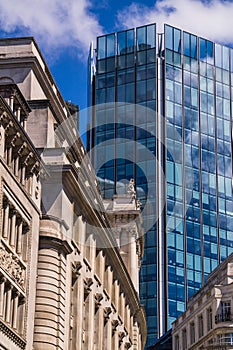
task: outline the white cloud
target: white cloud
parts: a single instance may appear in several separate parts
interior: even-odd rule
[[[233,2],[230,0],[211,0],[207,1],[193,0],[158,0],[153,7],[150,7],[136,3],[133,3],[128,7],[118,12],[117,19],[117,23],[118,27],[125,27],[129,28],[155,22],[159,24],[159,31],[163,31],[163,23],[166,23],[207,38],[214,41],[229,44],[233,44],[232,24],[233,12]]]
[[[0,30],[10,34],[15,33],[22,35],[33,35],[42,47],[46,49],[63,49],[69,46],[74,46],[78,48],[80,56],[87,56],[89,45],[91,40],[95,39],[96,36],[101,34],[103,30],[98,21],[95,15],[91,12],[92,6],[91,2],[88,0],[21,0],[0,0]]]

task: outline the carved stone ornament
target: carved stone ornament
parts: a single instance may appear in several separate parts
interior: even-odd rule
[[[104,310],[104,316],[107,320],[108,319],[110,315],[112,312],[112,311],[111,307],[105,307]]]
[[[119,325],[119,321],[117,319],[113,319],[115,320],[112,320],[112,327],[113,331],[116,331],[117,326]]]
[[[24,270],[21,265],[19,259],[11,253],[6,251],[3,247],[0,247],[0,267],[4,269],[19,285],[23,287],[24,285]]]
[[[90,292],[91,288],[92,284],[93,286],[93,282],[92,278],[88,277],[84,280],[84,286],[85,284],[86,291]]]
[[[134,179],[130,179],[127,191],[127,193],[131,195],[133,200],[134,199],[136,198],[135,184]]]
[[[131,345],[130,341],[126,341],[128,342],[125,342],[125,347],[126,349],[130,349],[130,348],[132,344]]]
[[[123,339],[126,335],[124,331],[122,331],[118,333],[119,337],[119,340],[122,341],[123,341]]]
[[[95,304],[96,302],[97,306],[100,306],[101,302],[103,299],[103,295],[100,293],[96,293],[95,296]]]
[[[81,261],[75,261],[74,263],[73,261],[72,268],[72,277],[75,281],[77,279],[80,274],[80,272],[79,272],[82,267],[82,265]]]

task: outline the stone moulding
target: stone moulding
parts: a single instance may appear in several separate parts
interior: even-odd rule
[[[23,339],[18,335],[11,329],[1,320],[0,321],[0,332],[2,332],[4,334],[18,346],[19,346],[20,349],[25,349],[26,347],[26,341]]]

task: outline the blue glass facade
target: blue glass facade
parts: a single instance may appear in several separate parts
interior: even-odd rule
[[[173,140],[173,135],[166,134],[166,143],[168,150],[175,146],[179,152],[179,156],[174,160],[167,154],[166,166],[167,192],[167,232],[168,242],[167,246],[168,254],[168,314],[170,323],[174,320],[179,312],[184,310],[187,299],[202,286],[210,272],[224,259],[232,252],[233,248],[232,165],[231,132],[232,128],[231,107],[231,83],[233,66],[231,64],[232,51],[228,48],[165,25],[165,108],[166,124],[172,124],[181,137],[182,143]],[[180,202],[179,210],[173,210],[174,202]],[[176,180],[175,169],[182,174]],[[177,192],[182,193],[180,198],[175,197]],[[178,186],[183,186],[183,191],[179,191]]]
[[[152,210],[147,212],[144,220],[155,222],[145,235],[145,253],[140,275],[140,296],[146,310],[148,323],[148,345],[152,345],[161,334],[171,327],[171,323],[184,310],[187,300],[202,286],[210,272],[233,251],[232,153],[233,61],[233,50],[165,24],[164,35],[156,35],[156,26],[152,24],[147,26],[99,37],[97,43],[96,71],[94,92],[95,112],[92,122],[93,132],[91,148],[95,149],[98,144],[98,152],[93,152],[93,160],[99,177],[103,179],[101,183],[104,198],[111,198],[113,194],[124,190],[124,181],[135,178],[137,191],[143,207],[149,197]],[[153,219],[162,200],[165,204],[157,220]],[[158,167],[162,168],[165,178],[164,183],[160,182]],[[144,147],[155,156],[144,159]],[[145,108],[143,114],[141,108]]]

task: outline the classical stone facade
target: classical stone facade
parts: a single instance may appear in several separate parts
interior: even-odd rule
[[[62,97],[33,38],[0,40],[0,203],[1,208],[0,225],[0,349],[53,350],[57,349],[66,350],[84,349],[88,350],[143,349],[146,341],[146,324],[144,311],[140,304],[138,296],[138,273],[143,252],[143,233],[141,227],[140,210],[131,186],[129,193],[121,198],[114,198],[112,203],[103,203],[96,178],[82,143],[78,136],[77,125]]]
[[[172,334],[173,350],[187,349],[198,350],[204,349],[213,350],[218,350],[233,349],[233,291],[233,253],[210,274],[204,287],[191,298],[188,304],[187,310],[173,323]]]

